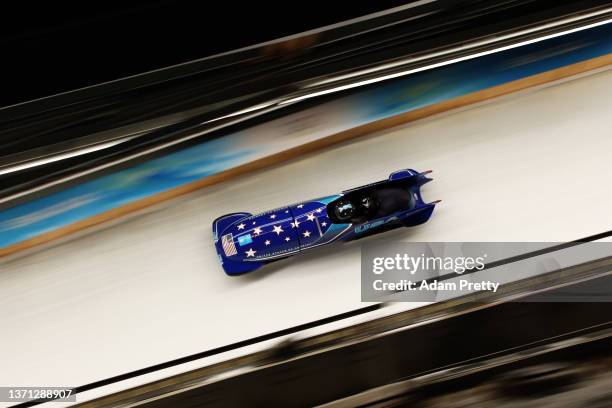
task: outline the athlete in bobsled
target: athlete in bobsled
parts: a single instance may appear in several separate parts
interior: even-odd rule
[[[221,264],[228,275],[237,275],[255,270],[268,263],[291,256],[309,249],[339,241],[349,241],[401,227],[410,227],[425,223],[430,217],[438,201],[427,203],[423,201],[420,189],[422,185],[432,180],[425,176],[432,171],[420,172],[410,169],[393,172],[388,179],[345,191],[338,194],[299,203],[254,215],[246,212],[227,214],[216,219],[213,223],[214,240]]]

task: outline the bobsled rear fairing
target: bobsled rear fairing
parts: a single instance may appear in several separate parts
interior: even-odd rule
[[[338,223],[344,222],[354,225],[354,234],[347,234],[344,240],[356,239],[362,237],[364,232],[368,230],[368,235],[401,226],[414,226],[426,222],[430,217],[437,202],[425,203],[422,197],[420,187],[433,179],[426,177],[431,171],[420,173],[414,170],[408,169],[392,173],[388,179],[345,191],[340,198],[330,203],[327,210],[333,222]]]

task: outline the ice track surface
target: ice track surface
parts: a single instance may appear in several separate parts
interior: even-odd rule
[[[566,241],[598,233],[612,228],[612,159],[612,70],[543,88],[525,92],[386,131],[186,196],[136,216],[30,254],[13,257],[0,266],[0,342],[1,358],[0,384],[16,386],[49,385],[79,385],[365,306],[360,301],[360,243],[332,247],[300,256],[243,277],[227,277],[220,267],[212,244],[211,221],[221,214],[238,211],[258,212],[293,202],[334,193],[387,177],[394,170],[410,167],[420,170],[433,169],[435,181],[424,186],[424,197],[429,200],[442,199],[429,223],[413,229],[403,229],[374,239],[429,241]]]

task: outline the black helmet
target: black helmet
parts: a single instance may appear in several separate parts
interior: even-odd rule
[[[361,205],[362,213],[366,215],[370,215],[375,212],[378,206],[378,205],[374,196],[372,195],[366,195],[361,198],[360,205]]]
[[[347,201],[340,201],[335,204],[334,209],[334,214],[336,218],[340,221],[347,221],[351,219],[356,213],[356,209],[354,205],[350,201],[346,200]]]

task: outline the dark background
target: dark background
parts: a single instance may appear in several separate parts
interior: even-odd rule
[[[310,1],[306,2],[241,2],[173,1],[88,2],[22,2],[0,11],[1,92],[0,106],[5,106],[144,72],[285,36],[404,4],[411,1],[384,0],[353,2]]]

